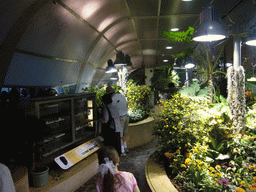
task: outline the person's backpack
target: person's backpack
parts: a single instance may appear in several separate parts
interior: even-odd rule
[[[108,107],[106,106],[107,109],[109,114],[109,119],[107,123],[106,122],[106,127],[108,127],[112,129],[114,129],[114,132],[116,130],[114,118],[112,116]]]

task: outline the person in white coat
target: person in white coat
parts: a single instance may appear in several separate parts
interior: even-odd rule
[[[117,107],[117,108],[119,112],[121,125],[123,130],[121,136],[121,156],[126,156],[126,153],[124,152],[128,152],[128,150],[126,140],[125,138],[127,138],[128,134],[129,121],[128,110],[128,106],[126,97],[123,95],[115,92],[115,91],[116,90],[109,85],[108,86],[106,89],[106,94],[110,94],[112,99],[112,104]]]
[[[1,163],[0,164],[0,192],[13,192],[17,191],[15,189],[14,183],[12,178],[11,173],[7,166]]]

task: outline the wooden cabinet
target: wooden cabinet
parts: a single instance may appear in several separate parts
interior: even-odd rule
[[[96,117],[96,102],[94,93],[90,93],[86,94],[78,94],[72,95],[41,98],[34,99],[27,102],[21,106],[27,106],[24,109],[26,115],[31,115],[43,120],[46,125],[48,130],[46,130],[49,136],[50,137],[45,138],[40,146],[41,153],[46,156],[69,146],[77,142],[82,141],[86,142],[96,137],[97,136]]]

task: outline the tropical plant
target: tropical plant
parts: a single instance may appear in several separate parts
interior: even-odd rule
[[[205,97],[209,95],[211,90],[212,90],[212,87],[207,87],[201,88],[201,87],[198,80],[196,80],[189,86],[191,87],[185,87],[180,90],[179,89],[179,94],[185,95],[193,97]]]
[[[218,74],[223,74],[225,75],[227,73],[217,70],[218,65],[225,46],[225,43],[222,48],[220,52],[216,58],[214,54],[213,55],[213,51],[210,47],[210,46],[206,47],[206,44],[201,43],[196,45],[196,47],[190,47],[186,48],[183,52],[176,55],[172,55],[173,58],[185,58],[189,56],[192,56],[197,63],[198,63],[196,71],[198,76],[201,76],[201,80],[203,80],[205,85],[209,87],[213,87],[212,92],[214,95],[215,91],[213,78]],[[184,42],[188,44],[191,42],[191,38],[194,32],[194,28],[193,27],[189,27],[187,31],[176,32],[166,31],[163,32],[163,36],[167,38],[167,39],[171,41]]]
[[[168,39],[168,40],[173,41],[182,42],[189,43],[191,42],[191,38],[195,30],[193,27],[189,27],[188,30],[184,31],[163,31],[162,35]]]
[[[133,80],[134,83],[138,85],[144,85],[145,83],[146,76],[145,75],[145,69],[143,68],[139,69],[138,69],[129,74],[129,80]]]
[[[220,59],[225,47],[225,43],[222,47],[217,57],[215,56],[214,51],[208,46],[210,45],[202,44],[200,46],[196,51],[195,49],[194,56],[195,60],[197,60],[198,64],[197,73],[199,74],[203,74],[203,76],[205,80],[206,85],[210,87],[214,86],[213,80],[215,75],[220,74],[222,74],[226,75],[226,73],[225,72],[219,71],[217,70]]]
[[[176,90],[177,92],[176,86],[180,85],[179,84],[179,77],[177,73],[173,70],[173,68],[167,66],[164,66],[154,69],[152,78],[150,79],[151,83],[151,88],[155,90],[159,91],[163,93],[171,93],[173,94]]]

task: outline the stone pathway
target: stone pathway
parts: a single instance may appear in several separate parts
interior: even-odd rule
[[[120,157],[120,161],[119,170],[122,171],[127,171],[133,173],[137,180],[140,191],[147,192],[151,192],[151,191],[147,183],[145,175],[145,165],[147,160],[151,153],[153,153],[156,149],[156,140],[153,141],[147,144],[130,150],[126,157]],[[95,176],[74,192],[96,192],[95,184],[96,176]]]

